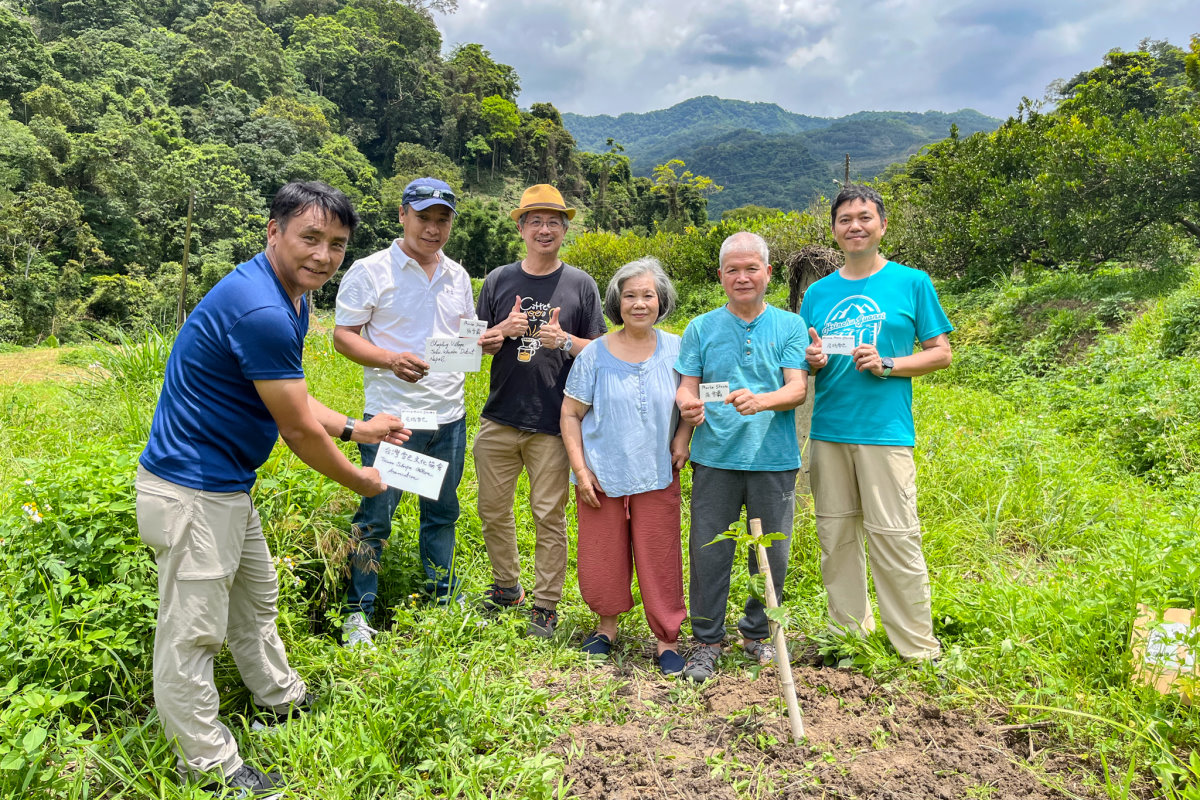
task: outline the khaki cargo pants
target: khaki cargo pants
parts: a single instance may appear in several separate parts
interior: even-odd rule
[[[833,630],[867,633],[876,627],[868,595],[866,547],[869,551],[880,616],[890,641],[901,656],[912,660],[937,658],[941,648],[932,631],[930,583],[922,549],[920,525],[916,505],[915,467],[911,447],[849,444],[810,440],[810,474],[821,554],[821,567]]]
[[[159,608],[153,658],[153,683],[156,707],[167,738],[175,741],[180,773],[222,772],[227,777],[242,766],[237,744],[228,728],[218,720],[219,697],[213,678],[213,663],[226,638],[237,667],[256,704],[282,711],[305,695],[306,685],[289,665],[276,627],[277,573],[262,532],[259,517],[246,492],[220,493],[195,490],[161,479],[139,466],[136,480],[138,525],[142,541],[153,549],[158,567]]]

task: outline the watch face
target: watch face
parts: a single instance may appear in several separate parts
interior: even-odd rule
[[[894,360],[890,357],[881,357],[881,363],[885,369],[892,369],[894,366]]]

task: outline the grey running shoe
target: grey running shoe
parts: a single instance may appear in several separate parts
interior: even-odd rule
[[[533,605],[531,619],[527,631],[527,635],[545,638],[552,638],[556,628],[558,616],[556,611]]]
[[[372,650],[376,649],[372,638],[378,631],[370,627],[365,616],[362,612],[354,612],[348,616],[343,626],[343,646],[349,648],[365,645]]]
[[[774,645],[769,641],[765,639],[759,640],[749,639],[744,641],[743,650],[747,656],[762,666],[769,665],[775,661],[777,651]]]
[[[265,773],[247,764],[243,765],[223,782],[214,782],[202,787],[204,791],[216,797],[231,800],[277,800],[283,795],[281,774],[275,772]]]
[[[715,676],[717,663],[722,651],[721,644],[700,644],[687,659],[683,672],[684,676],[696,682],[703,682]]]
[[[525,594],[523,589],[519,584],[513,587],[503,587],[494,583],[486,590],[481,605],[485,611],[498,611],[519,606],[525,602]]]

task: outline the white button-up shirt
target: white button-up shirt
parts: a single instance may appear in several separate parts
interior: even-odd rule
[[[470,280],[463,267],[443,253],[432,277],[394,241],[391,246],[354,262],[341,281],[336,302],[336,324],[340,326],[362,326],[362,335],[374,345],[395,352],[409,352],[424,358],[426,337],[458,337],[461,319],[477,319]],[[388,369],[364,367],[365,412],[373,414],[395,413],[404,408],[436,411],[439,425],[465,417],[464,392],[465,374],[432,372],[416,383],[404,382]]]

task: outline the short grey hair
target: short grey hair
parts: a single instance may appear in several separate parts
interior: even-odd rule
[[[766,241],[760,235],[746,231],[741,231],[730,235],[723,241],[719,253],[719,268],[722,268],[726,256],[735,252],[751,252],[759,255],[764,266],[769,265],[769,250]]]
[[[624,325],[621,313],[621,296],[624,285],[630,279],[648,274],[653,277],[658,300],[659,310],[657,322],[662,320],[674,310],[677,300],[677,293],[670,279],[657,259],[650,255],[626,264],[617,270],[607,285],[603,307],[604,314],[615,324]]]
[[[543,209],[540,208],[522,213],[518,219],[518,226],[523,227],[527,217],[530,213],[539,212],[554,212],[554,209]],[[568,229],[570,224],[570,220],[565,212],[556,212],[560,214],[564,231]]]

